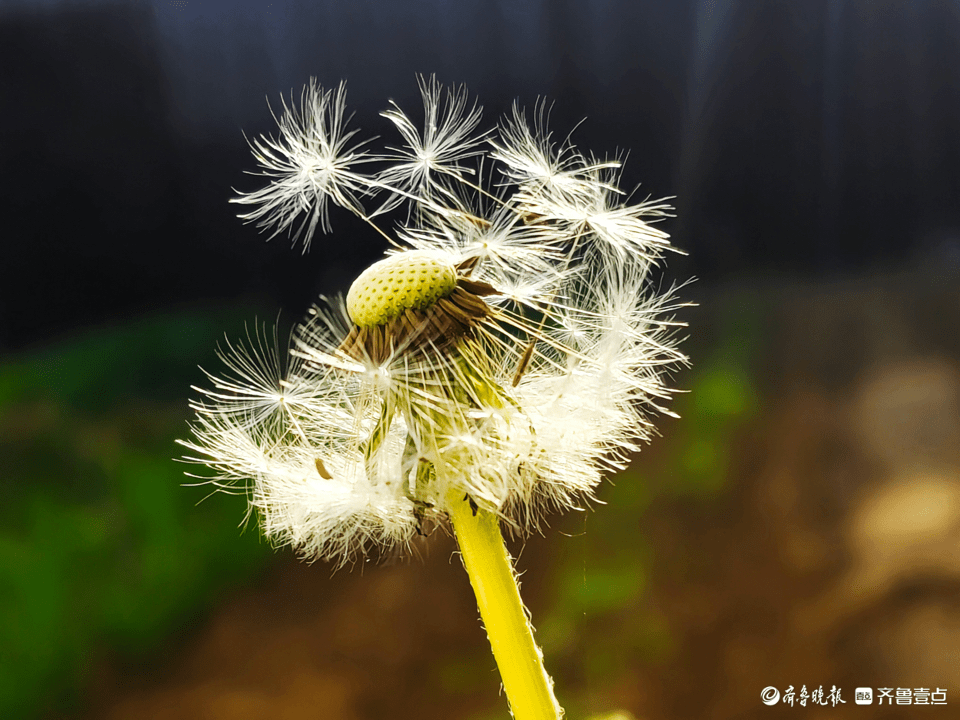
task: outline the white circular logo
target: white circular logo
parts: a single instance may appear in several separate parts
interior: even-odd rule
[[[774,705],[780,700],[780,692],[774,686],[767,686],[761,693],[761,698],[764,704],[768,705]]]

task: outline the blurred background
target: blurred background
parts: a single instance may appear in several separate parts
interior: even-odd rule
[[[623,183],[641,196],[676,196],[677,217],[661,225],[688,256],[670,256],[663,283],[698,278],[685,292],[692,369],[675,375],[677,418],[658,421],[660,434],[627,471],[602,486],[592,511],[553,517],[542,535],[512,545],[540,641],[568,717],[626,719],[810,717],[946,717],[960,701],[960,3],[953,0],[812,0],[801,2],[610,0],[471,1],[193,0],[130,2],[0,0],[0,657],[0,717],[30,719],[507,718],[498,677],[453,540],[439,532],[417,546],[417,557],[339,571],[269,548],[253,524],[242,530],[244,500],[188,485],[174,440],[187,434],[189,385],[204,383],[198,365],[216,369],[215,345],[256,319],[294,323],[319,293],[338,293],[383,250],[380,237],[342,212],[306,256],[280,236],[270,243],[235,218],[232,191],[259,188],[245,138],[274,130],[268,107],[315,75],[326,87],[346,78],[358,127],[393,138],[379,113],[391,98],[412,112],[419,107],[416,72],[469,85],[491,127],[513,101],[555,100],[551,126],[560,138],[585,117],[573,140],[600,155],[630,150]],[[840,688],[845,705],[801,709],[761,704],[766,687]],[[910,705],[862,709],[852,701],[855,686],[911,690]],[[947,706],[914,706],[919,690],[946,690]]]

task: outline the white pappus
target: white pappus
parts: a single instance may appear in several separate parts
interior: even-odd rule
[[[650,414],[663,411],[670,394],[665,374],[686,360],[676,347],[678,325],[670,315],[681,304],[671,291],[658,293],[649,275],[669,246],[666,234],[650,224],[670,211],[662,201],[632,204],[618,186],[620,163],[583,156],[568,140],[558,149],[549,141],[542,104],[533,128],[518,108],[493,132],[476,134],[481,112],[460,87],[446,92],[431,78],[421,80],[426,122],[423,134],[395,103],[384,114],[400,131],[402,144],[378,155],[346,129],[345,88],[325,92],[311,80],[298,107],[284,105],[279,138],[261,138],[250,143],[269,185],[236,199],[255,208],[241,217],[308,243],[317,226],[329,232],[329,202],[361,217],[390,239],[393,247],[353,283],[347,296],[318,305],[295,331],[285,356],[260,328],[243,344],[226,345],[221,352],[227,366],[193,404],[196,415],[188,460],[208,466],[218,487],[245,490],[268,538],[294,546],[304,558],[346,562],[360,552],[408,544],[427,519],[443,520],[451,499],[467,497],[522,533],[535,527],[545,511],[581,505],[609,470],[619,468],[651,433]],[[372,219],[407,205],[392,235]],[[362,201],[384,195],[375,211],[366,212]],[[370,175],[358,172],[359,163],[377,163]]]

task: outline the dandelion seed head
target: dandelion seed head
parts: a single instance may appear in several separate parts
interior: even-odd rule
[[[619,160],[601,161],[578,152],[569,137],[560,145],[551,140],[544,103],[537,106],[532,127],[517,106],[484,151],[479,107],[469,102],[463,87],[445,90],[432,78],[420,78],[425,116],[422,131],[394,104],[385,113],[405,142],[379,155],[351,146],[342,87],[331,93],[310,82],[299,106],[284,106],[279,137],[251,143],[270,184],[238,201],[256,206],[244,219],[310,236],[317,225],[328,229],[328,204],[351,211],[386,235],[373,219],[388,212],[407,210],[385,256],[358,276],[344,298],[322,301],[294,331],[286,351],[260,327],[242,343],[226,343],[221,352],[227,371],[208,375],[212,387],[200,390],[187,459],[209,467],[216,487],[245,492],[265,534],[279,544],[290,544],[308,559],[326,558],[341,563],[368,551],[409,545],[425,517],[443,520],[450,497],[468,496],[519,532],[531,532],[546,511],[583,506],[606,473],[622,467],[653,431],[651,417],[669,400],[668,371],[686,361],[676,347],[673,292],[656,291],[649,275],[669,246],[667,234],[650,224],[670,213],[663,201],[632,203],[618,186]],[[388,198],[368,212],[361,202],[381,192]],[[359,173],[360,162],[378,162],[383,166],[368,174]]]

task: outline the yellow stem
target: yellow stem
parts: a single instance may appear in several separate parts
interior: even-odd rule
[[[462,559],[475,593],[480,611],[501,676],[504,688],[515,720],[558,720],[563,714],[553,694],[552,681],[544,669],[541,652],[534,642],[532,631],[520,595],[510,556],[504,544],[497,517],[492,513],[471,505],[461,491],[451,491],[448,502],[452,522],[460,548]]]

